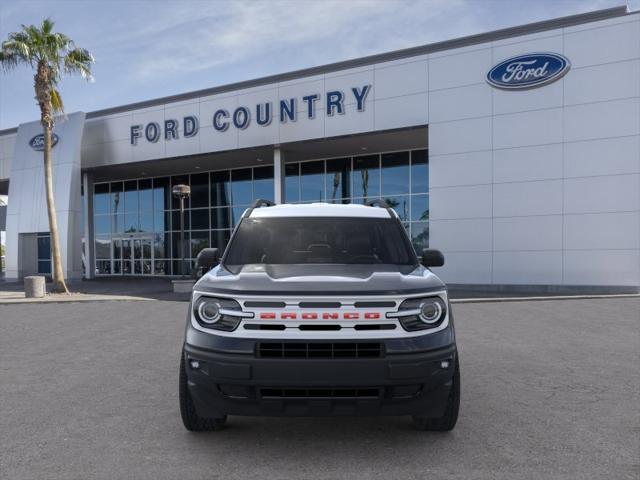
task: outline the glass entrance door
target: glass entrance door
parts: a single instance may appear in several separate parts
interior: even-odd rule
[[[148,237],[122,238],[114,239],[114,273],[125,275],[153,275],[153,257],[152,238]]]

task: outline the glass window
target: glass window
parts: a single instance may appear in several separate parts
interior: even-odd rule
[[[390,207],[394,209],[398,215],[401,221],[409,221],[409,209],[410,207],[409,196],[395,196],[393,197],[385,197],[384,199]]]
[[[124,232],[129,233],[133,233],[139,231],[140,226],[139,224],[138,211],[128,212],[124,214]]]
[[[172,262],[173,270],[173,275],[190,275],[191,270],[194,266],[194,262],[187,258],[184,263],[180,260],[175,260]]]
[[[111,241],[110,237],[101,237],[95,236],[95,254],[96,258],[103,259],[111,259],[111,251],[110,244],[111,246]]]
[[[191,208],[204,207],[209,207],[209,173],[191,174]]]
[[[421,194],[419,195],[411,195],[411,220],[414,221],[429,220],[429,194]]]
[[[171,187],[173,188],[174,186],[183,184],[189,186],[189,175],[180,175],[178,176],[171,176]],[[171,199],[171,204],[173,209],[180,209],[180,200],[172,195],[171,194],[172,201]],[[184,208],[189,208],[189,203],[190,199],[188,198],[184,200]]]
[[[285,164],[285,202],[292,203],[299,202],[300,198],[300,180],[299,175],[300,163],[295,163],[293,164]]]
[[[215,230],[211,232],[211,248],[219,248],[221,255],[224,250],[229,240],[231,232],[231,230]]]
[[[324,184],[325,168],[324,161],[316,161],[312,162],[305,162],[300,164],[301,172],[301,201],[303,202],[307,201],[320,202],[324,201]]]
[[[107,261],[96,261],[96,274],[110,274],[111,272],[111,263],[108,259]]]
[[[124,209],[124,193],[123,182],[112,182],[111,185],[110,203],[111,213],[116,216],[122,216]]]
[[[51,258],[51,248],[50,235],[37,235],[37,255],[38,259],[43,260],[47,260]]]
[[[341,159],[337,159],[327,160],[326,165],[326,183],[327,201],[331,203],[340,203],[342,199],[347,199],[351,196],[350,187],[350,182],[351,158],[343,158]]]
[[[163,210],[171,208],[171,200],[170,183],[168,177],[162,177],[153,179],[153,197],[154,210]]]
[[[38,263],[38,273],[43,274],[51,274],[51,261],[49,260],[40,260],[36,263]]]
[[[203,232],[191,232],[191,257],[195,258],[202,249],[209,247],[209,231]]]
[[[113,254],[113,258],[116,259],[122,259],[123,257],[122,239],[114,239],[112,240]],[[127,252],[127,257],[130,256],[130,252]]]
[[[416,259],[400,225],[396,220],[389,218],[358,218],[320,217],[304,218],[249,218],[244,220],[236,232],[225,261],[227,268],[249,264],[340,264],[385,265],[404,265],[415,269]],[[281,242],[284,237],[288,242]]]
[[[152,179],[143,179],[138,181],[139,199],[139,209],[141,212],[152,211],[153,209],[153,198]]]
[[[353,171],[352,176],[353,196],[367,199],[380,197],[380,180],[379,155],[368,155],[370,156],[353,157]]]
[[[242,204],[247,205],[251,203],[253,198],[252,187],[252,172],[250,168],[244,169],[232,170],[231,173],[232,200],[233,204]]]
[[[411,240],[415,250],[417,254],[422,255],[422,248],[428,248],[429,244],[429,231],[428,222],[412,222],[411,225]]]
[[[95,234],[109,234],[111,231],[111,215],[94,215],[94,228]]]
[[[264,167],[254,168],[253,171],[254,178],[253,185],[253,200],[260,199],[269,200],[273,201],[274,197],[274,171],[273,166],[266,166]]]
[[[429,175],[428,166],[428,154],[427,150],[417,150],[411,152],[411,173],[412,193],[424,193],[428,192]]]
[[[138,193],[137,186],[137,180],[124,182],[124,212],[133,212],[137,213],[139,209]]]
[[[119,214],[115,214],[111,216],[111,231],[114,233],[123,233],[124,231],[124,215],[125,214],[121,213]]]
[[[227,206],[231,204],[230,193],[230,171],[223,171],[221,172],[211,172],[211,204],[213,207],[222,206]]]
[[[169,234],[161,233],[156,233],[154,236],[154,258],[167,258],[169,251],[169,245],[170,241],[169,238]]]
[[[139,230],[143,232],[153,232],[154,230],[153,224],[154,216],[153,212],[149,211],[141,211],[139,215]]]
[[[382,170],[381,174],[382,190],[382,195],[388,195],[405,194],[409,193],[409,152],[397,152],[393,153],[381,154],[381,160]]]
[[[191,230],[209,230],[209,217],[210,215],[208,207],[204,209],[193,209],[190,211],[191,215]]]
[[[161,232],[166,231],[170,229],[170,223],[169,212],[161,211],[155,211],[154,214],[154,232]]]
[[[230,207],[223,207],[221,208],[215,208],[211,209],[211,229],[221,229],[230,228]]]
[[[110,205],[109,184],[95,184],[94,188],[93,209],[95,214],[105,214],[110,213],[109,207]]]
[[[181,214],[180,210],[173,210],[172,213],[172,231],[181,231]],[[190,210],[184,210],[184,229],[189,231],[190,219]]]
[[[171,252],[173,258],[182,258],[181,244],[182,246],[181,240],[181,236],[180,232],[173,232],[172,235],[172,240],[171,244],[172,244]],[[186,258],[189,258],[189,252],[190,254],[189,245],[189,232],[185,232],[184,241],[184,254]]]
[[[154,273],[157,275],[169,275],[171,274],[170,267],[170,262],[166,260],[155,260],[154,263]]]
[[[234,205],[231,210],[231,218],[232,226],[235,226],[240,220],[244,211],[250,206],[246,205]]]

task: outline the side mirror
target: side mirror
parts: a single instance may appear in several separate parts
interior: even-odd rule
[[[425,248],[422,252],[422,257],[421,262],[423,266],[428,267],[438,267],[443,266],[445,262],[444,257],[441,251],[434,249]]]
[[[198,253],[196,260],[196,271],[198,272],[198,276],[202,276],[218,264],[220,260],[219,249],[217,248],[204,248]]]

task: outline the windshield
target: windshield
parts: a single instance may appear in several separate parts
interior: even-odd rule
[[[278,218],[246,218],[242,220],[229,246],[224,262],[226,266],[253,264],[361,264],[416,265],[417,260],[403,228],[396,219],[386,218],[318,217],[311,218],[300,217],[282,217]]]

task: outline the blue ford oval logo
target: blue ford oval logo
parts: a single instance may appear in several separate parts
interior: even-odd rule
[[[29,142],[29,144],[34,150],[39,151],[44,151],[45,147],[44,134],[38,134],[33,137]],[[58,142],[60,138],[54,133],[52,133],[51,144],[52,149]]]
[[[490,70],[487,75],[487,82],[495,87],[503,89],[523,89],[539,87],[552,82],[560,78],[567,73],[570,67],[570,63],[568,59],[560,54],[550,53],[533,53],[510,58],[501,62]]]

